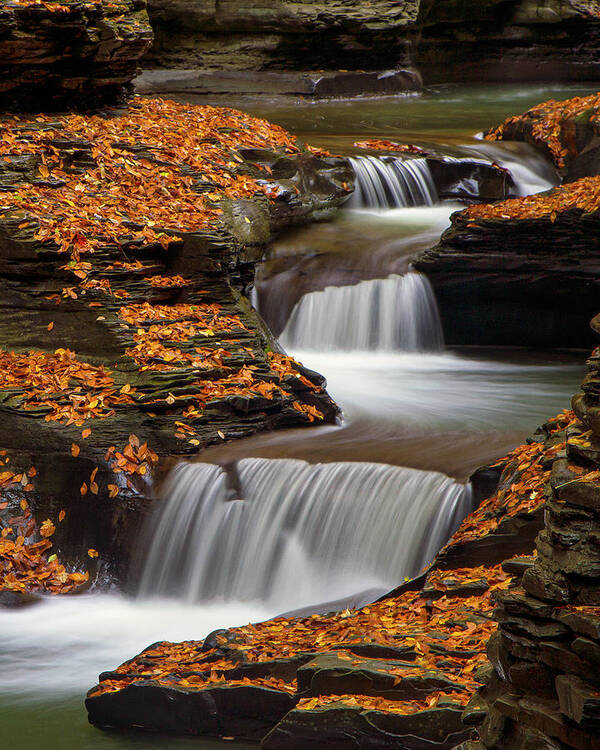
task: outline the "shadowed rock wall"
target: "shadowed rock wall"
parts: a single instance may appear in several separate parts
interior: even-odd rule
[[[295,0],[252,0],[243,4],[231,0],[149,0],[149,12],[157,40],[147,61],[152,65],[169,67],[243,70],[284,69],[315,69],[328,68],[367,69],[388,68],[408,63],[406,30],[416,21],[419,0],[375,0],[368,2],[340,0],[299,2]]]
[[[82,2],[78,0],[65,0],[35,4],[27,0],[9,0],[0,6],[0,107],[52,109],[77,105],[102,103],[116,97],[136,74],[138,61],[152,43],[152,32],[148,19],[145,0],[125,0]]]

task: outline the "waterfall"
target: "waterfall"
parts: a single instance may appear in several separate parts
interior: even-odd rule
[[[401,276],[393,275],[385,279],[367,280],[351,286],[330,287],[304,295],[295,306],[279,341],[285,348],[319,351],[343,350],[416,351],[440,351],[443,347],[443,333],[435,296],[428,279],[422,274],[411,272]]]
[[[370,156],[349,157],[356,176],[356,185],[354,193],[346,205],[351,208],[391,208],[432,205],[438,202],[437,192],[426,159],[407,159],[391,156],[380,157]]]
[[[231,478],[219,465],[179,463],[168,477],[163,494],[163,505],[155,522],[140,589],[141,596],[171,596],[191,601],[232,600],[269,602],[281,609],[314,604],[367,589],[388,590],[419,571],[429,562],[471,509],[471,489],[437,472],[427,472],[375,463],[344,463],[310,464],[300,460],[249,458],[238,462],[236,481],[238,498],[231,500]]]

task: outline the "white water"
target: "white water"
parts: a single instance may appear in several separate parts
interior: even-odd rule
[[[295,306],[279,339],[284,348],[324,351],[340,350],[417,351],[438,351],[443,349],[443,332],[434,293],[427,278],[422,274],[411,272],[401,276],[393,275],[385,279],[366,280],[352,286],[328,286],[324,290],[305,294]]]
[[[392,156],[379,157],[371,156],[357,156],[348,159],[356,175],[356,185],[354,193],[346,205],[350,208],[372,207],[387,208],[432,205],[438,201],[437,192],[426,160],[414,158],[405,159]]]
[[[343,407],[345,419],[350,422],[367,419],[383,428],[385,424],[415,426],[435,432],[440,430],[457,429],[472,431],[531,430],[559,409],[568,407],[570,390],[574,389],[581,375],[581,367],[574,365],[555,365],[525,364],[469,358],[448,352],[425,354],[397,353],[371,353],[367,356],[360,352],[331,353],[295,350],[292,355],[308,367],[326,375],[328,391],[334,400]]]
[[[560,183],[560,178],[550,161],[543,156],[528,144],[516,142],[491,142],[483,140],[475,145],[468,144],[461,147],[477,156],[482,156],[485,162],[493,161],[510,172],[514,182],[516,196],[525,196],[548,190]]]
[[[2,640],[0,652],[1,693],[36,699],[43,690],[54,698],[78,692],[82,695],[95,683],[100,672],[114,668],[153,642],[167,640],[201,639],[214,629],[258,621],[275,614],[274,610],[252,604],[231,602],[216,605],[193,606],[171,600],[135,601],[116,594],[93,594],[48,599],[32,608],[2,611]],[[62,746],[57,742],[57,750]]]
[[[139,596],[170,595],[186,601],[259,601],[279,611],[307,606],[342,598],[366,589],[390,590],[407,576],[416,575],[433,557],[471,508],[470,490],[441,474],[372,463],[344,463],[310,464],[300,460],[247,458],[237,464],[239,498],[232,500],[226,474],[220,467],[208,464],[180,464],[171,472],[164,490],[164,503],[154,529]]]

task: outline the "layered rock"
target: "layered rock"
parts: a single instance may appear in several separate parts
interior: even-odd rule
[[[414,266],[427,275],[434,287],[440,308],[447,344],[458,344],[589,347],[595,342],[586,322],[596,313],[598,288],[600,281],[597,230],[600,219],[600,177],[587,177],[559,187],[548,193],[505,201],[489,206],[472,206],[451,216],[451,226],[442,236],[439,244],[421,255]]]
[[[137,74],[139,60],[152,44],[152,33],[144,0],[93,0],[89,2],[70,0],[43,2],[36,0],[7,0],[0,9],[0,107],[47,109],[64,108],[82,104],[97,104],[114,99]]]
[[[374,0],[370,3],[343,0],[299,2],[295,0],[253,0],[245,3],[192,0],[149,0],[149,13],[155,32],[155,43],[148,61],[158,67],[249,70],[387,69],[409,64],[406,32],[417,18],[419,0],[404,0],[400,3],[389,0]]]
[[[518,588],[498,596],[495,614],[500,630],[489,640],[488,651],[493,670],[489,670],[484,686],[472,700],[466,714],[467,720],[479,725],[480,743],[469,744],[468,748],[576,748],[582,750],[597,748],[600,723],[600,678],[596,670],[600,662],[600,560],[598,552],[598,536],[600,528],[600,431],[593,415],[597,397],[589,398],[589,384],[597,380],[600,373],[600,363],[595,351],[588,362],[588,374],[584,382],[585,393],[574,398],[580,420],[576,420],[567,431],[565,452],[553,464],[546,494],[545,524],[537,539],[537,554]]]
[[[380,748],[451,748],[472,735],[471,727],[460,724],[460,714],[476,686],[475,673],[485,661],[484,644],[496,627],[490,618],[493,594],[508,591],[529,563],[519,558],[501,566],[498,560],[508,552],[530,554],[534,535],[543,526],[540,512],[550,464],[564,449],[564,432],[575,416],[566,412],[544,426],[527,445],[520,446],[494,468],[501,474],[498,491],[468,518],[425,574],[405,584],[377,602],[361,609],[308,617],[282,617],[259,624],[214,632],[202,642],[156,643],[115,670],[101,674],[99,684],[90,691],[86,703],[92,723],[103,728],[135,727],[151,731],[258,739],[265,748],[349,747]]]
[[[149,11],[157,39],[148,59],[153,66],[213,70],[371,70],[407,67],[413,59],[427,83],[452,80],[597,80],[600,76],[600,6],[597,0],[487,0],[480,2],[417,0],[360,2],[356,0],[338,0],[326,3],[321,0],[257,0],[247,3],[170,0],[149,0]]]
[[[57,526],[56,544],[67,560],[81,565],[90,547],[100,552],[98,574],[124,571],[133,530],[139,527],[152,475],[159,476],[165,457],[195,454],[206,445],[275,427],[335,420],[337,408],[325,392],[323,379],[283,355],[243,294],[253,279],[254,265],[272,232],[341,203],[352,189],[352,174],[343,162],[314,156],[281,129],[232,110],[182,106],[162,101],[135,100],[128,108],[97,116],[5,120],[2,126],[0,240],[0,448],[8,449],[16,470],[37,469],[35,488],[27,502],[38,519],[52,519]],[[60,509],[67,511],[65,524],[56,524]]]
[[[598,80],[600,73],[600,4],[595,0],[488,0],[482,2],[458,2],[454,0],[421,0],[418,20],[420,38],[415,50],[415,60],[426,84],[435,82],[492,80],[499,81],[570,80]]]

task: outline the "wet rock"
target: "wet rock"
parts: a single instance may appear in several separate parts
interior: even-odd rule
[[[514,199],[499,205],[498,216],[479,222],[470,217],[469,209],[451,215],[452,226],[443,234],[438,245],[420,255],[414,264],[416,269],[426,274],[434,287],[444,325],[445,341],[450,344],[513,345],[534,346],[577,346],[590,349],[595,340],[587,322],[596,312],[599,277],[594,236],[598,215],[570,209],[532,219],[522,215],[521,203],[529,199]],[[574,182],[573,193],[578,189]]]
[[[386,70],[370,72],[360,71],[279,72],[271,70],[264,70],[257,72],[240,71],[161,69],[144,71],[134,82],[136,92],[142,94],[177,96],[228,94],[254,94],[287,95],[320,98],[367,95],[386,95],[421,91],[421,78],[416,70],[407,67],[402,69]]]
[[[323,738],[327,736],[327,747],[340,749],[355,746],[363,748],[405,748],[409,750],[424,750],[428,749],[449,750],[471,733],[460,724],[461,706],[438,708],[406,715],[385,713],[354,706],[341,699],[324,707],[313,710],[294,709],[261,741],[261,747],[267,750],[299,750],[312,747],[323,747]]]
[[[386,661],[371,659],[356,659],[343,653],[327,653],[318,656],[297,670],[298,693],[304,697],[312,695],[341,695],[345,694],[383,696],[388,699],[409,700],[422,698],[437,690],[449,691],[455,688],[460,691],[461,686],[449,680],[442,673],[428,672],[414,675],[414,667],[410,662]],[[408,676],[402,677],[403,668]]]
[[[256,686],[219,686],[201,690],[163,688],[147,680],[142,680],[117,693],[107,693],[97,696],[88,696],[86,702],[90,723],[103,728],[116,728],[134,725],[147,731],[159,731],[179,735],[233,736],[245,739],[260,739],[271,726],[282,718],[294,706],[294,699],[285,692]]]
[[[557,675],[556,680],[556,685],[561,713],[571,719],[583,728],[595,730],[600,729],[600,694],[596,688],[588,685],[580,679],[567,675]]]

